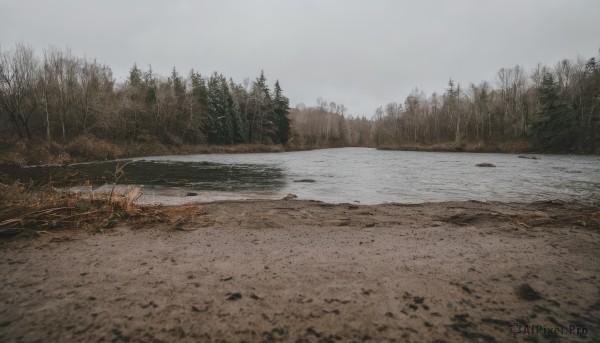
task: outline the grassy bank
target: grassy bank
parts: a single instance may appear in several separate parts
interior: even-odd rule
[[[27,183],[9,180],[6,176],[0,178],[0,245],[15,239],[37,237],[59,231],[66,231],[96,233],[103,233],[120,225],[126,225],[132,228],[139,228],[157,224],[166,225],[175,229],[179,229],[202,213],[197,205],[165,206],[155,205],[145,206],[135,203],[143,195],[138,187],[131,187],[121,192],[98,193],[94,192],[85,194],[58,189],[43,180]]]
[[[42,140],[23,140],[0,141],[0,164],[7,165],[30,165],[65,164],[83,162],[112,160],[116,159],[149,156],[196,154],[229,153],[266,153],[290,151],[301,151],[341,147],[343,146],[287,145],[246,144],[230,145],[196,145],[176,143],[166,144],[157,140],[112,142],[89,136],[80,136],[67,143]],[[416,144],[386,145],[376,146],[380,150],[418,151],[435,152],[470,152],[493,153],[549,153],[553,151],[546,151],[525,140],[514,140],[496,144],[460,143],[450,142],[435,144]]]
[[[166,220],[166,216],[155,209],[137,206],[135,202],[141,195],[139,188],[132,188],[123,193],[112,192],[108,194],[92,194],[84,196],[80,194],[56,189],[49,184],[38,182],[32,182],[28,184],[6,180],[0,183],[0,238],[7,238],[17,235],[26,234],[36,236],[42,233],[58,229],[71,229],[100,230],[113,227],[121,221],[129,220],[147,223]]]
[[[145,141],[137,141],[111,142],[88,136],[81,136],[67,143],[61,143],[53,141],[37,140],[26,140],[0,141],[0,164],[13,165],[67,164],[79,162],[100,161],[134,157],[168,155],[189,154],[238,153],[282,152],[287,150],[283,145],[246,144],[218,146],[179,144],[165,144],[155,140]]]
[[[417,151],[438,152],[469,152],[492,153],[539,153],[543,152],[538,149],[530,142],[523,140],[514,140],[496,144],[463,143],[450,142],[435,144],[413,144],[391,145],[380,146],[376,149],[383,150]]]

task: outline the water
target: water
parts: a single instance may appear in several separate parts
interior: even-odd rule
[[[125,175],[117,180],[120,185],[140,185],[144,194],[142,202],[175,204],[196,201],[256,198],[280,198],[291,192],[301,199],[311,199],[334,203],[347,202],[374,204],[389,202],[409,203],[466,200],[516,202],[527,202],[545,200],[557,200],[600,201],[600,156],[539,155],[537,160],[519,158],[513,154],[451,153],[388,151],[362,148],[343,148],[296,152],[261,154],[223,154],[147,157],[130,160],[123,170]],[[127,161],[106,162],[72,165],[67,168],[31,167],[18,171],[23,178],[53,175],[54,180],[69,179],[67,187],[88,180],[102,191],[113,187],[109,184],[115,181],[115,168]],[[481,168],[474,165],[487,162],[495,164],[496,168]]]

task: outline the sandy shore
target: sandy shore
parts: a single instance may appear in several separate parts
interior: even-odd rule
[[[216,342],[295,341],[302,342],[333,341],[488,342],[557,340],[591,342],[600,340],[600,209],[579,204],[550,203],[516,204],[465,202],[431,204],[358,206],[349,204],[331,205],[317,202],[292,200],[212,203],[182,208],[164,208],[176,221],[143,227],[128,221],[101,233],[62,231],[49,233],[32,240],[0,241],[0,341],[160,342],[187,341]],[[565,327],[558,335],[524,334],[528,324],[548,328]],[[515,320],[523,326],[516,340],[508,329]],[[569,335],[569,325],[587,329],[587,335]]]

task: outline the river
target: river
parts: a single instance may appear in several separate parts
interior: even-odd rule
[[[536,155],[539,159],[525,159],[512,154],[386,151],[364,148],[341,148],[297,152],[249,154],[213,154],[149,157],[117,161],[76,164],[65,167],[29,167],[16,171],[23,179],[49,177],[59,184],[76,191],[90,189],[101,191],[110,190],[116,180],[119,188],[138,184],[144,194],[140,201],[146,203],[179,204],[183,203],[233,199],[281,198],[289,193],[296,194],[299,199],[310,199],[335,203],[344,202],[375,204],[388,202],[411,203],[468,200],[514,202],[527,202],[547,200],[575,200],[589,202],[600,200],[600,156]],[[115,175],[116,166],[123,166],[124,176]],[[493,163],[496,167],[476,167],[481,163]],[[79,187],[87,179],[90,187]]]

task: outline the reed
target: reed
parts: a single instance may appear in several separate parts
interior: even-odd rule
[[[119,192],[113,191],[109,193],[93,193],[85,194],[72,192],[55,188],[48,182],[33,182],[25,184],[18,181],[8,182],[7,178],[3,177],[0,183],[0,238],[7,238],[21,234],[36,235],[54,230],[64,229],[68,230],[77,229],[101,231],[112,228],[123,221],[132,221],[138,224],[145,224],[169,221],[169,216],[158,207],[145,207],[137,205],[136,202],[142,194],[138,187],[131,187]]]

